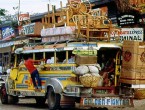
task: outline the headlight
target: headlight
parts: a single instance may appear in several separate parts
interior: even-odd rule
[[[67,86],[64,91],[66,93],[80,93],[80,87],[76,86]]]

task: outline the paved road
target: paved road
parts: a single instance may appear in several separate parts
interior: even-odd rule
[[[20,99],[19,103],[15,105],[9,105],[11,104],[5,105],[1,104],[1,101],[0,104],[0,110],[48,110],[47,104],[43,106],[39,107],[41,106],[36,105],[35,100],[33,99]],[[134,103],[135,107],[131,108],[113,108],[115,109],[111,108],[108,110],[145,110],[145,99],[141,99],[143,100],[134,100]],[[79,110],[81,110],[80,108]]]
[[[0,110],[48,110],[48,109],[47,105],[43,106],[44,107],[37,106],[34,99],[20,99],[19,103],[15,105],[9,105],[11,104],[5,105],[1,104],[1,101],[0,104]]]

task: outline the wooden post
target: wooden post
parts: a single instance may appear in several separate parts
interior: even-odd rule
[[[54,53],[54,64],[56,64],[56,59],[57,55],[56,54],[56,50]]]
[[[66,17],[67,21],[66,22],[67,26],[69,26],[69,18],[68,9],[66,12]]]
[[[54,6],[52,4],[52,24],[54,24]]]
[[[62,12],[62,1],[60,1],[60,6]]]
[[[47,15],[48,19],[47,17],[48,21],[48,27],[50,24],[50,17],[49,16],[50,12],[49,7],[50,9],[50,5],[48,3],[48,14]]]
[[[68,51],[66,51],[66,63],[68,63]]]
[[[90,29],[89,22],[87,22],[87,27],[86,31],[87,41],[89,41],[89,32],[90,34],[89,30],[90,31],[89,27]]]

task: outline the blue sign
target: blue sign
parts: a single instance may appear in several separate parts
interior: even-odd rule
[[[15,35],[15,32],[13,28],[9,26],[5,27],[2,27],[2,38],[3,40],[8,39]]]

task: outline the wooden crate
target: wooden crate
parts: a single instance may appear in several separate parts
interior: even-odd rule
[[[123,58],[122,65],[125,66],[129,66],[134,68],[137,67],[141,67],[145,66],[145,43],[137,41],[124,41],[123,46]]]
[[[76,55],[75,59],[76,58],[75,60],[76,64],[80,65],[85,64],[96,64],[97,62],[97,56],[86,56],[80,55]]]
[[[135,80],[145,80],[145,67],[140,67],[134,68],[127,66],[123,66],[121,70],[120,78],[123,78]]]

